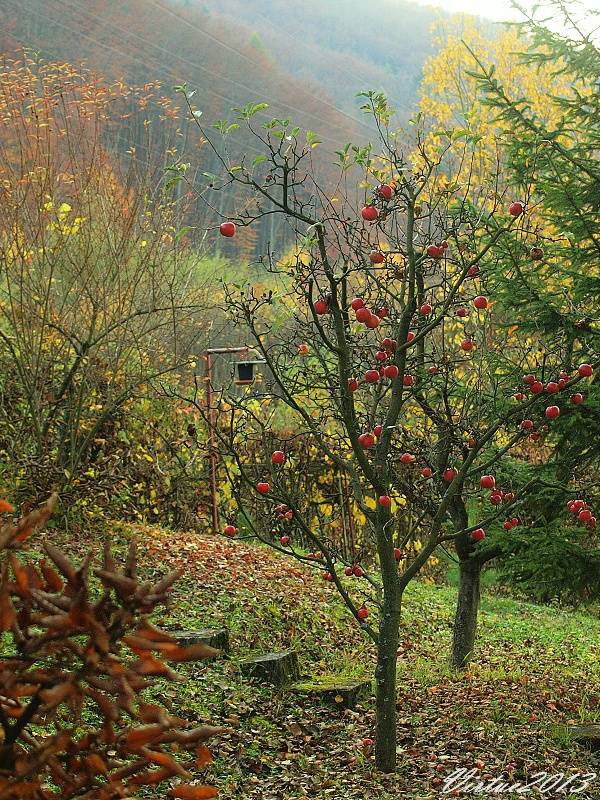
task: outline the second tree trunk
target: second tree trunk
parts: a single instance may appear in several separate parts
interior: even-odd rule
[[[480,585],[481,563],[477,558],[468,558],[460,561],[459,565],[460,575],[458,599],[454,626],[452,656],[452,665],[457,668],[462,669],[469,663],[475,642],[480,595]]]

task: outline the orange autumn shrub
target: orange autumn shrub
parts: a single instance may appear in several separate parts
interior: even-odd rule
[[[131,546],[125,565],[118,565],[107,546],[100,569],[93,569],[91,554],[78,566],[47,540],[43,545],[44,557],[38,564],[26,552],[26,539],[48,521],[58,500],[54,494],[44,505],[15,522],[7,522],[0,527],[0,631],[2,635],[0,673],[0,798],[37,800],[79,798],[110,800],[134,796],[140,787],[164,783],[172,797],[195,799],[217,796],[214,787],[190,784],[189,765],[205,766],[211,758],[204,742],[221,729],[206,725],[193,727],[158,706],[143,702],[141,692],[158,680],[173,680],[177,678],[168,662],[194,661],[214,655],[215,650],[202,644],[181,648],[173,638],[150,623],[148,614],[165,602],[178,573],[172,573],[157,581],[141,581],[137,573],[135,545]],[[9,513],[13,508],[2,500],[0,512]],[[100,591],[93,591],[94,582],[100,583]]]

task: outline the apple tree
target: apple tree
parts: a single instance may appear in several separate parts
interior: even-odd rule
[[[473,648],[479,592],[478,555],[490,530],[503,537],[529,523],[522,510],[535,481],[525,475],[507,482],[502,466],[509,453],[560,417],[561,401],[531,389],[523,378],[529,352],[497,334],[493,298],[488,291],[487,266],[529,212],[523,198],[499,195],[491,179],[473,203],[469,186],[446,179],[443,167],[450,143],[442,139],[433,155],[417,126],[409,149],[421,152],[418,163],[406,156],[402,145],[408,135],[393,129],[391,112],[383,94],[365,93],[363,111],[372,115],[381,137],[378,147],[348,145],[337,153],[338,184],[322,187],[310,161],[317,137],[280,118],[258,121],[265,110],[263,103],[238,109],[236,120],[202,132],[220,159],[222,176],[210,176],[210,192],[226,191],[232,185],[246,189],[245,203],[220,226],[226,237],[266,215],[281,214],[297,239],[297,257],[283,264],[276,253],[265,253],[263,287],[226,285],[227,308],[233,324],[264,359],[267,371],[261,399],[249,393],[229,399],[218,427],[219,448],[226,456],[233,493],[253,535],[313,568],[336,587],[345,605],[376,648],[376,765],[381,771],[394,771],[396,760],[396,666],[403,592],[438,548],[454,542],[466,566],[461,579],[455,643],[464,659]],[[301,496],[294,453],[308,443],[349,480],[354,501],[364,514],[375,559],[344,558],[328,530],[337,512],[333,498],[324,497],[315,523],[314,499]],[[251,161],[230,161],[226,138],[246,124],[263,152]],[[556,376],[561,397],[590,376],[589,364],[559,379],[560,352],[550,347],[545,354],[547,375]],[[293,420],[293,433],[277,443],[276,408],[284,406]],[[462,134],[464,159],[470,156],[474,140]],[[257,499],[257,513],[248,514],[248,494]],[[229,520],[223,532],[236,535],[236,520]],[[188,97],[189,110],[198,124],[199,115]],[[400,509],[410,508],[410,525]],[[418,536],[420,547],[409,547]]]

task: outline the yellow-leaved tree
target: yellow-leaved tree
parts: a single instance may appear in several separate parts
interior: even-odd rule
[[[436,53],[425,62],[420,92],[419,108],[429,131],[415,157],[420,161],[424,153],[433,159],[444,148],[446,168],[444,177],[464,189],[468,185],[473,193],[479,193],[491,178],[497,182],[498,164],[501,160],[505,134],[497,119],[497,110],[482,102],[478,81],[471,73],[480,63],[493,66],[495,80],[515,99],[527,98],[528,110],[553,130],[560,122],[558,107],[548,101],[549,95],[565,95],[570,88],[571,77],[567,74],[558,75],[555,62],[544,65],[525,64],[518,56],[527,49],[527,42],[514,26],[503,28],[495,35],[479,26],[474,18],[464,16],[459,18],[453,30],[440,29],[434,41]],[[474,147],[464,148],[466,136],[475,138]],[[452,142],[449,155],[446,149],[449,138]]]

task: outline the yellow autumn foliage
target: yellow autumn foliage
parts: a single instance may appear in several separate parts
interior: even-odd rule
[[[506,187],[502,183],[502,163],[506,141],[496,117],[497,110],[485,104],[479,91],[477,80],[468,72],[481,72],[481,65],[487,70],[493,67],[495,80],[512,102],[527,98],[526,113],[534,117],[551,131],[559,126],[561,113],[559,104],[547,101],[550,96],[572,97],[575,90],[584,98],[591,88],[581,85],[573,85],[571,72],[560,73],[560,65],[555,60],[543,65],[522,63],[519,54],[527,51],[527,43],[514,28],[507,28],[494,37],[483,31],[472,18],[465,16],[455,21],[451,29],[440,29],[434,41],[438,49],[425,63],[419,101],[419,109],[428,131],[421,151],[415,149],[411,158],[416,167],[424,167],[424,154],[435,161],[444,152],[440,165],[433,175],[424,200],[434,195],[442,185],[448,185],[480,207],[490,211]],[[528,211],[529,221],[541,238],[553,241],[554,253],[535,265],[537,280],[559,313],[569,313],[568,294],[574,281],[558,266],[568,255],[569,244],[558,230],[538,214],[533,205]],[[566,250],[564,256],[556,251],[562,247]]]
[[[499,156],[498,125],[495,119],[496,111],[483,103],[478,95],[477,80],[467,72],[478,70],[477,58],[486,68],[493,64],[495,70],[494,77],[515,100],[526,96],[530,110],[552,130],[559,121],[555,105],[546,102],[549,94],[560,95],[570,90],[570,75],[556,76],[556,63],[540,67],[521,64],[517,53],[526,50],[526,43],[514,28],[506,29],[494,38],[485,35],[470,17],[462,17],[459,29],[441,31],[435,40],[438,52],[427,60],[424,67],[419,106],[429,130],[425,148],[433,155],[440,144],[442,131],[454,131],[449,150],[456,156],[448,162],[452,172],[446,178],[462,185],[468,181],[475,187],[484,186],[487,176],[495,176]],[[472,156],[464,158],[464,139],[461,132],[476,138]]]

